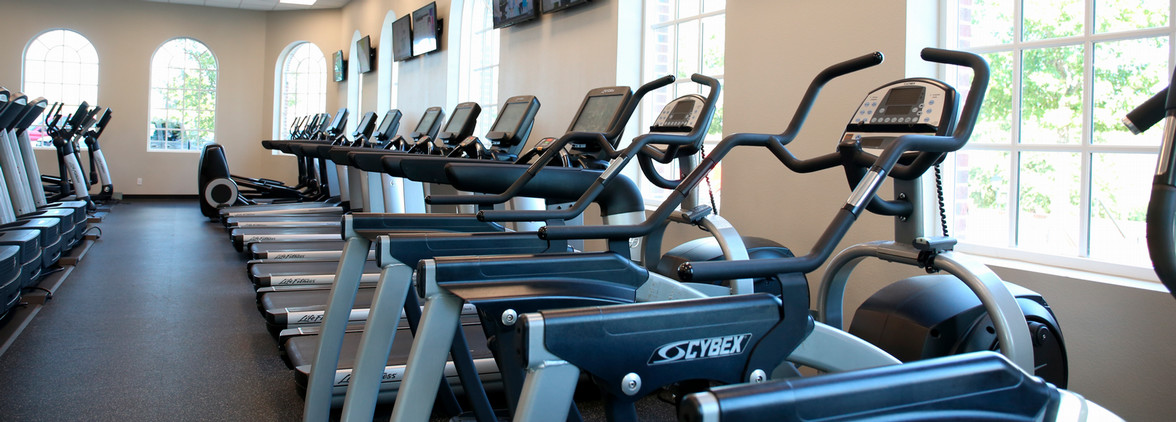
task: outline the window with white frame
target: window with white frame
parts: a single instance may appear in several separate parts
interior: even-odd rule
[[[99,61],[96,50],[86,37],[72,30],[64,29],[56,29],[43,32],[31,40],[25,50],[22,92],[32,98],[43,97],[52,103],[59,102],[63,104],[63,110],[73,111],[83,101],[93,105],[97,102]],[[51,139],[47,136],[42,122],[38,122],[29,131],[30,138],[34,147],[52,147]]]
[[[315,44],[308,42],[301,42],[291,48],[280,62],[281,70],[279,101],[279,113],[276,130],[277,139],[289,139],[292,124],[296,118],[324,112],[326,108],[327,69],[325,56]]]
[[[641,110],[642,126],[648,127],[667,103],[681,96],[694,93],[707,95],[702,86],[689,80],[692,74],[698,73],[715,78],[722,84],[725,59],[725,12],[726,0],[645,0],[645,11],[643,63],[643,81],[649,81],[667,75],[674,75],[677,81],[671,86],[651,93],[644,98]],[[707,182],[701,185],[701,203],[711,203],[711,196],[717,209],[721,195],[721,165],[711,171]],[[705,142],[708,151],[721,140],[723,129],[723,116],[722,97],[721,94]],[[640,185],[647,204],[656,205],[664,199],[668,192],[641,179]],[[670,179],[677,179],[677,164],[659,165],[660,173]]]
[[[151,61],[148,136],[148,151],[199,151],[204,145],[215,141],[216,90],[218,75],[217,59],[206,45],[192,38],[176,38],[163,43],[155,52]]]
[[[474,134],[482,135],[488,131],[497,115],[498,107],[499,55],[499,33],[493,28],[492,13],[489,0],[465,0],[463,6],[461,24],[458,97],[461,102],[475,101],[482,107]]]
[[[966,150],[954,155],[954,233],[970,251],[1113,274],[1149,277],[1143,269],[1150,267],[1145,241],[1144,220],[1159,141],[1159,130],[1133,137],[1119,122],[1124,114],[1166,85],[1174,33],[1171,15],[1175,3],[1169,0],[959,0],[948,14],[948,44],[984,55],[991,67],[991,80],[980,121]],[[961,87],[972,75],[961,75]]]

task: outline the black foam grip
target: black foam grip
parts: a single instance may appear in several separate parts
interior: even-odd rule
[[[1146,230],[1149,253],[1153,263],[1156,274],[1172,295],[1176,298],[1176,237],[1176,225],[1173,218],[1176,214],[1176,187],[1160,184],[1152,186],[1152,192],[1147,211],[1147,225]]]

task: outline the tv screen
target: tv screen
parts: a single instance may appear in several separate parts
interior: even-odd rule
[[[411,15],[406,15],[393,22],[392,28],[393,32],[393,57],[395,61],[404,61],[410,59],[413,55],[413,42],[412,19]]]
[[[541,4],[542,13],[550,13],[586,3],[590,0],[540,0]]]
[[[346,62],[344,59],[343,51],[340,50],[334,53],[334,62],[333,66],[334,70],[334,81],[339,82],[346,80]]]
[[[588,99],[572,127],[572,132],[593,132],[602,133],[607,132],[612,121],[615,115],[618,111],[624,98],[624,95],[606,95],[604,96],[593,96]]]
[[[538,16],[538,9],[535,7],[534,0],[496,0],[492,2],[493,14],[493,28],[504,28],[522,22],[529,20],[534,19]]]
[[[356,42],[356,46],[357,64],[359,73],[367,73],[373,70],[373,53],[370,36],[365,36]]]
[[[414,30],[412,34],[412,49],[414,55],[421,55],[439,50],[438,34],[439,35],[435,1],[411,13],[412,14],[413,26]]]

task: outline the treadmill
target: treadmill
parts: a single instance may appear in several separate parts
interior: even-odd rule
[[[317,195],[312,201],[292,203],[233,206],[219,209],[217,213],[220,219],[228,217],[250,215],[283,214],[332,212],[342,213],[342,207],[346,201],[345,193],[340,192],[337,196],[331,193],[329,180],[330,176],[325,160],[308,157],[304,152],[303,146],[312,146],[333,143],[344,137],[346,119],[349,113],[346,108],[341,108],[327,126],[318,133],[317,139],[299,140],[262,140],[262,146],[267,149],[275,150],[294,155],[298,160],[307,162],[308,169],[314,169],[318,177],[314,182],[317,187]]]
[[[282,329],[318,324],[315,315],[321,315],[321,307],[329,293],[329,286],[338,266],[338,260],[302,262],[251,262],[249,266],[251,277],[261,288],[258,292],[258,305],[267,319],[267,324],[274,333]],[[494,143],[486,153],[514,157],[525,143],[539,107],[538,100],[530,96],[516,96],[506,101],[488,136]],[[469,160],[469,158],[441,157],[416,157],[405,155],[403,162],[416,162],[444,170],[444,164]],[[365,263],[365,277],[369,283],[375,283],[380,269],[372,258]],[[477,148],[469,146],[479,142],[475,137],[468,137],[450,151],[451,155],[462,150],[471,151]],[[424,230],[452,230],[454,226],[426,225],[405,229],[410,232],[418,232]],[[461,216],[473,224],[459,227],[491,227],[466,216]],[[432,220],[443,221],[442,219],[424,218],[426,224]],[[340,229],[336,227],[332,230],[338,234]]]
[[[562,201],[578,198],[586,191],[600,192],[591,187],[603,174],[603,165],[617,154],[601,131],[608,130],[615,140],[639,101],[629,101],[629,89],[625,87],[609,87],[590,92],[573,123],[574,130],[559,140],[547,139],[539,144],[546,148],[543,158],[530,165],[494,165],[485,163],[449,164],[445,170],[459,189],[486,192],[511,191],[511,184],[524,187],[517,192],[520,196],[549,197]],[[418,261],[432,256],[445,255],[563,252],[569,251],[567,241],[550,242],[538,238],[534,232],[518,233],[398,233],[380,237],[378,250],[385,280],[395,280],[396,285],[407,282]],[[623,177],[614,177],[603,195],[601,211],[607,214],[606,221],[611,224],[638,221],[644,217],[644,205],[637,186]],[[472,326],[474,315],[465,315],[463,319],[464,335],[455,337],[454,350],[472,351],[471,368],[491,384],[498,379],[495,373],[486,372],[486,368],[497,369],[488,363],[489,353],[482,342],[464,344],[465,336],[482,339],[485,335]],[[324,362],[318,351],[310,354],[319,341],[314,337],[298,336],[287,339],[285,346],[289,358],[297,370],[296,377],[300,385],[306,382],[311,362]],[[599,165],[595,168],[562,168],[545,166],[569,142],[585,150],[590,143],[610,152],[590,158]],[[402,373],[407,341],[402,335],[400,342],[391,345],[393,356],[388,357],[379,394],[382,401],[393,398]],[[348,239],[348,249],[363,236],[357,232],[388,233],[378,227],[380,220],[396,216],[355,214],[344,229],[352,234]],[[351,359],[345,356],[338,364],[328,357],[326,361],[338,365],[331,391],[335,404],[346,389],[350,379],[347,364]],[[358,348],[363,333],[353,329],[337,333],[344,355]],[[414,313],[419,312],[415,293],[405,296],[405,315],[412,324]],[[340,271],[350,272],[354,254],[348,254],[345,249],[344,262],[339,265]],[[672,77],[641,88],[641,94],[672,82]],[[450,362],[445,376],[455,383],[456,365]],[[497,181],[486,175],[495,170],[513,177],[498,177]],[[454,171],[467,166],[473,166],[473,173]],[[337,283],[333,288],[346,292],[349,287]],[[459,174],[473,175],[475,180],[464,180]],[[522,179],[513,183],[509,180],[525,174]],[[348,294],[333,294],[334,301]],[[340,280],[348,277],[341,273]]]
[[[247,249],[251,243],[264,242],[312,241],[317,240],[340,240],[337,228],[290,228],[276,229],[254,228],[237,228],[231,230],[230,236],[235,247],[242,251]],[[476,124],[476,119],[481,109],[476,103],[462,103],[457,106],[436,142],[428,142],[437,153],[449,151],[471,135]],[[309,146],[302,146],[304,153],[319,155],[324,159],[328,158],[330,148],[309,151]]]

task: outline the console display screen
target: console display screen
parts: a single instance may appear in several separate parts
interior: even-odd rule
[[[444,130],[446,132],[459,133],[472,112],[472,108],[466,108],[462,107],[455,110]]]
[[[890,91],[878,111],[879,115],[908,115],[913,113],[913,109],[918,107],[921,103],[923,88],[917,87],[910,87],[906,88],[897,88]]]
[[[422,116],[421,120],[418,124],[415,131],[422,133],[427,133],[433,125],[439,114],[439,112],[435,110],[429,110]]]
[[[613,117],[621,105],[624,95],[609,95],[607,96],[595,96],[588,99],[577,119],[574,123],[571,130],[573,132],[593,132],[602,133],[608,130]]]
[[[526,111],[528,103],[510,103],[502,111],[491,131],[503,132],[512,134],[520,124]]]

